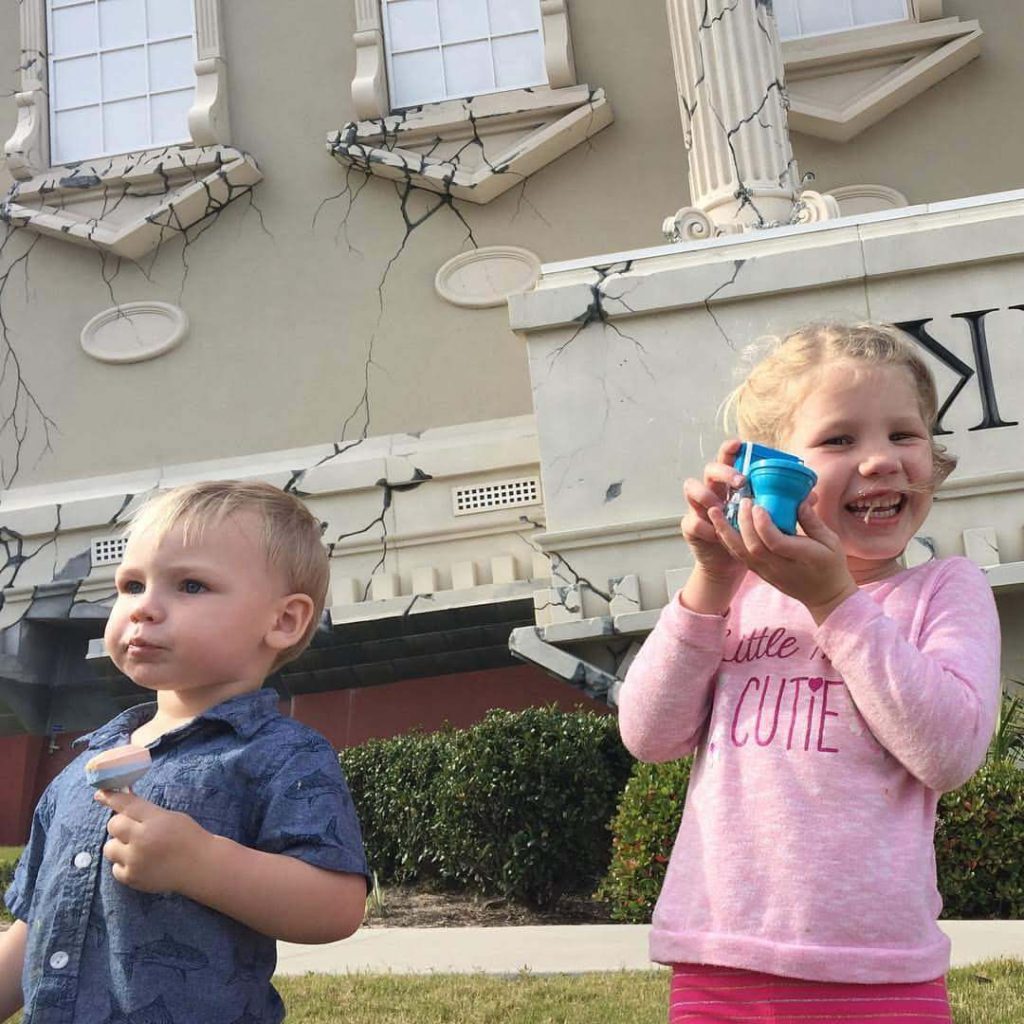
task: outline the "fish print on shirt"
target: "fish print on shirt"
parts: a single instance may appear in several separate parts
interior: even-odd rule
[[[284,792],[285,798],[293,800],[306,800],[310,807],[318,797],[334,797],[339,793],[341,788],[336,779],[330,777],[319,770],[315,770],[292,783]]]
[[[118,954],[127,977],[131,979],[135,970],[141,965],[169,969],[180,974],[183,984],[187,979],[188,972],[203,970],[209,965],[209,959],[200,949],[177,941],[166,932],[162,938],[136,947],[130,952]]]

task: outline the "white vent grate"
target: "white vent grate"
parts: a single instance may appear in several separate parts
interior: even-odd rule
[[[501,509],[541,504],[539,477],[501,481],[479,486],[454,489],[452,493],[453,499],[453,511],[456,516]]]
[[[94,538],[91,543],[91,562],[92,566],[118,563],[122,561],[128,538],[124,536],[109,536],[111,537]]]

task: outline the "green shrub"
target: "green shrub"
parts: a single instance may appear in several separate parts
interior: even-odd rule
[[[539,906],[552,905],[564,891],[590,890],[607,867],[610,854],[609,822],[632,762],[619,740],[615,717],[535,708],[515,713],[492,710],[480,724],[453,736],[445,772],[436,791],[437,805],[433,835],[441,876],[451,881]]]
[[[935,837],[938,884],[944,903],[942,917],[958,919],[1024,918],[1024,821],[1024,770],[1003,760],[987,762],[961,789],[940,798]],[[663,881],[667,862],[678,827],[689,771],[689,760],[656,765],[637,764],[626,787],[613,823],[613,853],[611,865],[596,895],[612,904],[612,917],[618,921],[648,922]]]
[[[382,880],[400,883],[436,876],[435,857],[431,836],[434,820],[434,790],[446,760],[452,733],[447,730],[431,734],[410,734],[386,740],[372,740],[361,746],[342,750],[340,758],[359,816],[363,839],[370,865]]]
[[[607,865],[611,847],[607,826],[632,762],[619,740],[615,717],[546,708],[518,712],[490,711],[484,720],[469,729],[375,741],[339,754],[361,821],[369,863],[383,881],[395,882],[431,880],[540,905],[552,904],[563,892],[590,890]]]
[[[0,847],[0,920],[10,920],[10,916],[3,901],[4,894],[12,881],[23,847]]]
[[[691,758],[658,764],[637,763],[622,795],[618,810],[610,826],[613,833],[611,865],[598,889],[597,897],[611,904],[611,915],[614,920],[632,923],[648,923],[663,882],[669,857],[678,829],[690,773]]]
[[[936,853],[939,887],[944,903],[942,917],[962,919],[1024,918],[1024,859],[1020,856],[1024,845],[1024,771],[1009,762],[996,760],[988,763],[960,789],[941,798],[936,836]]]

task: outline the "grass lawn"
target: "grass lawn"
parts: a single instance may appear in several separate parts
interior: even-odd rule
[[[275,981],[288,1007],[287,1024],[490,1024],[616,1024],[663,1024],[667,1016],[667,972],[627,972],[563,976],[539,976],[524,974],[509,978],[474,975],[386,976],[375,975],[282,977]],[[992,961],[952,971],[949,980],[956,1024],[1020,1024],[1024,1019],[1024,961]]]
[[[667,1016],[667,971],[538,976],[525,973],[508,978],[479,975],[312,975],[274,979],[288,1006],[287,1024],[494,1024],[622,1024],[663,1024]],[[991,961],[952,971],[949,980],[956,1024],[1020,1024],[1024,1019],[1024,962],[1013,960]]]

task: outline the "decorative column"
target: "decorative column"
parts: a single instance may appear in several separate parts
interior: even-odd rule
[[[667,0],[669,29],[689,166],[690,205],[664,221],[664,234],[672,241],[698,240],[720,235],[799,222],[823,220],[838,216],[838,205],[833,198],[800,189],[801,181],[788,136],[787,106],[781,50],[770,0]]]

